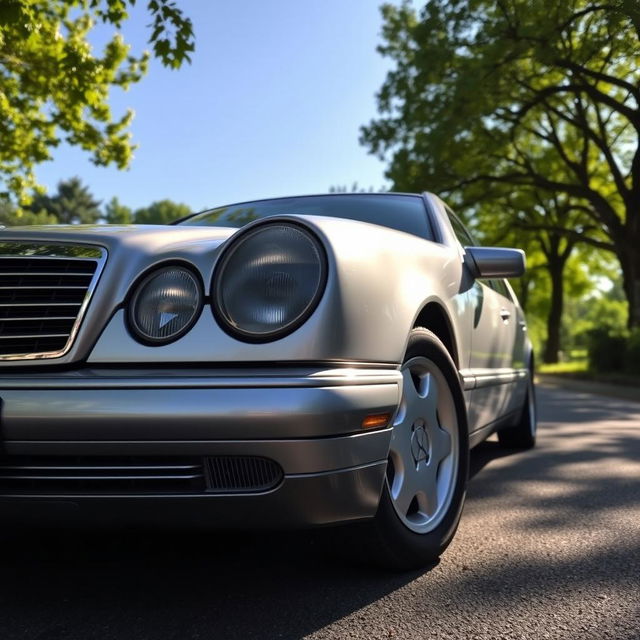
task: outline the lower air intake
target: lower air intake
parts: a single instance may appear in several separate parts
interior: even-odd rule
[[[266,458],[251,456],[218,456],[205,458],[208,474],[208,491],[216,493],[236,493],[261,492],[269,490],[277,486],[283,478],[283,469],[274,461]]]
[[[137,456],[35,456],[12,455],[0,457],[0,495],[115,495],[166,494],[205,494],[250,493],[267,491],[278,485],[283,477],[283,469],[275,462],[266,458],[250,456],[181,457]]]
[[[194,457],[116,456],[0,456],[0,495],[14,494],[33,495],[89,495],[172,494],[199,493],[206,491],[205,471],[202,458]]]

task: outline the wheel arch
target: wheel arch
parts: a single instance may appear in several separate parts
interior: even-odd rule
[[[451,321],[444,307],[435,301],[430,301],[421,309],[414,321],[412,328],[419,327],[423,327],[431,331],[442,341],[458,370],[460,363],[457,342]]]

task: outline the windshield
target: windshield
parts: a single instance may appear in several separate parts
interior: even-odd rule
[[[254,220],[282,214],[302,214],[343,218],[376,224],[408,233],[427,239],[432,239],[425,206],[421,197],[417,195],[383,194],[329,194],[318,196],[307,196],[254,201],[220,207],[194,216],[180,223],[186,225],[233,227],[238,228]]]

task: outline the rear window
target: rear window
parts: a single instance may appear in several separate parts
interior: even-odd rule
[[[252,221],[282,214],[302,214],[350,219],[384,226],[427,239],[433,239],[423,201],[420,196],[393,194],[330,194],[319,196],[306,196],[255,201],[219,207],[192,217],[179,224],[186,225],[232,227],[238,228]]]

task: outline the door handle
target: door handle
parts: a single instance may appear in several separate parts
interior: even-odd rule
[[[511,316],[511,312],[506,309],[507,308],[502,308],[500,311],[500,316],[502,319],[504,323],[508,323],[509,320]]]

